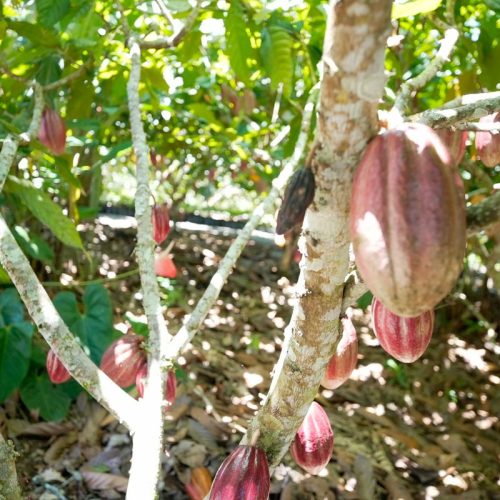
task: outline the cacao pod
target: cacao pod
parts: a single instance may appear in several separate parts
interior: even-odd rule
[[[194,467],[191,472],[191,478],[190,482],[186,486],[186,491],[188,495],[191,500],[204,500],[205,497],[210,491],[212,480],[210,473],[207,468],[203,467]]]
[[[66,127],[64,121],[56,110],[46,107],[42,114],[41,123],[39,133],[39,138],[40,142],[56,155],[60,155],[64,153],[66,140]]]
[[[172,259],[169,255],[168,251],[164,251],[155,255],[154,267],[156,275],[159,276],[172,279],[176,278],[177,270],[175,265]]]
[[[240,445],[226,458],[218,470],[214,479],[210,495],[210,500],[267,500],[269,495],[270,487],[269,465],[264,450],[252,446]]]
[[[101,370],[113,380],[118,385],[123,388],[131,386],[136,380],[137,374],[146,361],[146,355],[141,345],[144,339],[141,335],[127,334],[112,343],[103,354],[100,365]]]
[[[332,455],[334,444],[334,434],[328,417],[325,411],[317,402],[313,401],[295,437],[290,449],[291,454],[296,463],[305,470],[311,474],[318,474],[329,462]]]
[[[416,317],[411,318],[398,316],[389,310],[375,297],[372,304],[372,318],[374,331],[383,349],[397,360],[406,363],[412,363],[422,356],[426,349],[432,337],[434,320],[434,310],[427,311]]]
[[[173,404],[175,400],[176,394],[176,379],[175,372],[171,370],[168,372],[167,377],[165,384],[165,393],[164,397],[167,402],[169,406]],[[148,370],[147,363],[144,363],[141,367],[137,373],[135,382],[139,397],[143,397],[145,384],[145,380],[147,376]]]
[[[59,359],[55,353],[51,348],[47,354],[46,363],[46,367],[49,378],[53,384],[60,384],[68,381],[71,377],[70,373]]]
[[[443,129],[436,129],[435,131],[444,143],[448,149],[452,159],[453,164],[458,167],[465,153],[467,137],[467,131],[455,131],[448,129]]]
[[[398,129],[390,130],[374,138],[369,144],[355,173],[351,201],[350,228],[357,267],[368,288],[393,312],[401,316],[415,317],[431,309],[450,292],[460,272],[465,251],[465,201],[459,185],[461,181],[452,163],[450,153],[433,130],[423,124],[405,124]]]
[[[168,205],[164,203],[160,205],[154,205],[152,211],[153,237],[156,243],[159,245],[166,239],[170,231],[170,221]]]
[[[302,223],[307,209],[314,199],[315,187],[315,182],[314,175],[310,168],[301,168],[295,172],[288,182],[284,195],[282,204],[278,212],[277,218],[276,231],[277,234],[284,234],[289,231],[295,226]]]
[[[342,321],[343,332],[335,353],[330,360],[327,367],[322,383],[325,388],[333,390],[339,387],[349,378],[357,363],[358,344],[355,327],[349,318],[344,318]]]
[[[477,131],[475,138],[475,143],[478,154],[482,162],[489,167],[494,167],[500,163],[500,131],[489,132],[487,131]],[[491,124],[500,122],[500,112],[496,112],[496,113],[482,117],[478,122],[482,124]]]

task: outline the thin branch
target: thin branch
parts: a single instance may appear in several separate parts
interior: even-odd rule
[[[85,73],[86,69],[90,66],[92,59],[89,59],[86,63],[82,64],[78,69],[64,77],[56,81],[50,83],[43,86],[43,90],[46,91],[53,90],[64,86],[72,81],[77,79]]]
[[[146,49],[150,49],[173,48],[180,44],[185,35],[191,30],[199,14],[203,0],[197,0],[196,4],[182,27],[170,37],[160,37],[153,40],[142,40],[140,43],[141,48]]]
[[[95,366],[85,353],[56,310],[47,293],[38,280],[27,259],[17,244],[4,219],[0,215],[0,262],[7,272],[19,293],[30,315],[42,335],[72,375],[80,384],[88,392],[113,415],[133,432],[136,426],[137,404],[135,400],[119,387],[107,376]]]
[[[301,126],[301,131],[292,157],[284,166],[282,171],[274,181],[268,196],[253,212],[249,220],[231,245],[201,298],[189,318],[175,336],[168,346],[168,359],[174,359],[183,350],[200,328],[211,307],[218,297],[221,290],[233,269],[236,262],[251,237],[252,233],[265,213],[271,209],[279,195],[301,160],[306,146],[313,112],[318,93],[318,86],[314,86],[311,90],[308,100],[305,106]]]
[[[458,97],[446,103],[439,108],[443,109],[447,109],[454,108],[470,104],[475,104],[479,103],[483,101],[489,101],[495,98],[500,97],[500,91],[493,92],[488,92],[471,94],[467,94]]]
[[[467,208],[467,232],[468,236],[474,235],[489,225],[498,222],[500,219],[500,191],[497,192],[475,205],[472,205]]]
[[[497,122],[491,123],[467,122],[460,123],[456,123],[447,128],[454,130],[471,131],[483,131],[496,132],[500,132],[500,123]]]
[[[156,4],[157,4],[162,14],[167,20],[173,32],[174,30],[175,32],[175,21],[170,11],[165,4],[163,0],[156,0]]]
[[[15,463],[15,459],[17,454],[11,441],[5,441],[1,433],[0,434],[0,498],[10,500],[21,500],[22,496],[19,487]]]
[[[417,114],[412,115],[407,118],[409,121],[422,123],[434,127],[444,127],[452,125],[456,123],[471,120],[477,120],[482,117],[493,113],[500,110],[500,93],[495,92],[487,98],[481,99],[451,108],[446,105],[440,108],[428,110]]]
[[[454,28],[448,28],[445,32],[440,48],[435,56],[421,73],[407,81],[403,84],[393,107],[403,114],[413,93],[427,84],[437,73],[443,65],[449,58],[452,51],[458,39],[459,31]]]
[[[137,222],[137,243],[136,252],[140,273],[143,297],[143,303],[149,327],[148,360],[148,375],[144,397],[139,404],[143,422],[134,435],[133,455],[127,494],[127,498],[154,498],[159,475],[163,445],[163,417],[162,408],[166,373],[162,368],[161,360],[165,359],[166,347],[170,337],[163,315],[159,295],[159,289],[154,269],[154,247],[151,205],[150,207],[151,194],[149,186],[149,153],[141,117],[139,87],[141,68],[141,51],[139,43],[132,37],[129,42],[131,67],[127,89],[132,139],[136,160],[136,169],[137,189],[135,197],[135,211]]]

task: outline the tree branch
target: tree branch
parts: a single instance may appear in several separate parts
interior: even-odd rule
[[[500,123],[496,122],[492,123],[485,123],[473,122],[475,123],[467,122],[463,122],[461,123],[457,123],[448,127],[453,130],[472,131],[483,131],[496,132],[500,132]]]
[[[154,246],[152,220],[152,212],[150,204],[151,194],[149,186],[149,158],[147,142],[141,118],[139,88],[141,65],[141,55],[139,43],[132,36],[129,42],[131,67],[127,89],[132,139],[136,160],[137,191],[135,197],[135,211],[137,222],[137,242],[136,253],[139,267],[143,297],[143,303],[149,327],[148,358],[148,376],[144,396],[140,401],[141,425],[136,430],[133,441],[133,455],[127,494],[127,498],[154,498],[159,475],[163,445],[163,401],[166,372],[162,368],[161,360],[166,358],[166,347],[170,337],[163,315],[159,295],[159,289],[154,268]]]
[[[475,205],[468,206],[466,215],[467,219],[467,235],[471,236],[475,234],[491,224],[498,222],[500,219],[500,191],[497,192]]]
[[[421,73],[407,81],[403,84],[393,107],[403,114],[413,93],[427,84],[437,73],[443,65],[449,58],[452,51],[458,39],[458,30],[454,28],[448,28],[445,32],[440,48],[435,56]]]
[[[197,0],[195,5],[189,16],[183,26],[175,33],[169,37],[161,37],[151,40],[142,40],[140,43],[141,48],[146,49],[150,49],[173,48],[180,44],[183,38],[192,28],[199,14],[203,0]]]
[[[171,359],[175,359],[191,340],[200,328],[208,313],[210,308],[218,297],[237,260],[251,237],[252,233],[262,218],[274,205],[275,201],[293,173],[302,158],[307,142],[313,110],[318,93],[318,87],[313,87],[310,94],[304,110],[300,134],[292,158],[286,163],[278,177],[273,182],[273,186],[268,196],[253,212],[250,218],[230,247],[218,267],[203,295],[188,319],[169,344],[167,356]]]
[[[93,364],[62,320],[51,301],[47,293],[38,280],[27,259],[17,244],[4,219],[0,215],[0,262],[7,272],[19,293],[30,315],[42,335],[71,374],[80,384],[88,392],[112,414],[133,432],[137,422],[136,401],[119,387],[115,383]]]
[[[330,4],[323,54],[323,77],[321,86],[316,153],[312,161],[316,184],[315,200],[306,213],[300,245],[303,256],[297,288],[297,299],[290,322],[285,333],[285,340],[269,392],[263,406],[252,423],[243,442],[251,442],[258,433],[257,445],[266,451],[271,467],[280,462],[315,396],[324,372],[339,339],[339,318],[342,309],[344,282],[349,263],[348,215],[353,171],[369,139],[376,134],[378,126],[377,106],[384,89],[384,54],[386,41],[390,28],[391,0],[380,0],[376,3],[365,0],[349,0],[340,2],[333,0]]]
[[[16,453],[13,445],[11,441],[5,441],[1,433],[0,434],[0,498],[8,500],[21,500],[22,496],[19,487],[17,477],[15,462]]]
[[[408,121],[423,123],[431,127],[444,127],[452,125],[458,122],[470,120],[477,120],[482,117],[500,110],[500,93],[495,92],[482,99],[473,100],[465,99],[466,103],[455,107],[450,107],[446,105],[440,108],[428,110],[417,114],[412,115],[407,118]]]

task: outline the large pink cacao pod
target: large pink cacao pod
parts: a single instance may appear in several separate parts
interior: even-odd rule
[[[358,345],[355,327],[349,318],[344,318],[342,321],[343,332],[335,353],[330,360],[321,384],[326,388],[333,390],[340,386],[349,378],[357,363]]]
[[[412,318],[398,316],[389,310],[375,297],[372,303],[372,316],[374,331],[383,349],[392,356],[398,360],[405,363],[412,363],[422,356],[426,349],[432,337],[434,321],[434,310],[429,310],[416,317]]]
[[[475,143],[478,154],[482,162],[489,167],[494,167],[500,163],[500,131],[492,132],[480,131],[476,133]],[[482,124],[491,124],[500,122],[500,112],[496,112],[496,113],[482,117],[478,122]]]
[[[66,140],[66,127],[64,121],[56,110],[47,107],[43,110],[39,134],[39,138],[40,142],[56,155],[60,155],[64,153]]]
[[[334,444],[334,434],[328,417],[324,409],[317,403],[313,401],[295,437],[290,449],[291,454],[297,464],[311,474],[318,474],[329,462],[332,455]]]
[[[59,359],[55,353],[51,348],[47,354],[46,363],[46,367],[49,378],[53,384],[60,384],[68,381],[71,377],[70,373]]]
[[[175,401],[176,393],[176,378],[174,370],[169,370],[167,376],[165,384],[165,391],[164,398],[170,407]],[[137,373],[135,382],[139,397],[143,397],[144,393],[145,383],[148,371],[147,363],[145,362],[141,367]]]
[[[467,137],[467,131],[454,131],[449,129],[443,128],[445,129],[436,129],[435,132],[441,139],[447,147],[451,156],[453,164],[458,167],[465,153]]]
[[[141,345],[144,339],[141,335],[127,334],[112,343],[104,353],[100,365],[101,370],[113,380],[119,386],[125,388],[130,386],[135,383],[138,372],[144,364],[146,360],[146,355]]]
[[[406,124],[397,129],[390,130],[374,138],[369,144],[355,173],[351,200],[350,231],[358,270],[370,290],[392,311],[400,316],[415,317],[431,309],[450,292],[460,272],[465,251],[465,203],[460,179],[453,165],[449,151],[433,130],[422,124]]]
[[[212,485],[210,496],[210,500],[267,500],[269,495],[270,485],[269,466],[265,452],[261,449],[251,446],[240,445],[225,459],[217,472]]]

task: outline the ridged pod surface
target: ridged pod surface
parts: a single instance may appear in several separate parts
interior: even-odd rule
[[[167,378],[165,384],[165,391],[164,398],[168,405],[172,405],[175,401],[176,393],[176,378],[174,370],[170,370],[167,375]],[[137,373],[135,381],[136,387],[140,398],[144,396],[145,381],[148,371],[147,362],[145,362],[141,367]]]
[[[495,133],[485,131],[476,132],[475,143],[478,154],[482,162],[489,167],[494,167],[500,163],[500,132],[498,131]],[[500,112],[496,112],[496,113],[482,117],[478,122],[482,124],[491,124],[500,122]]]
[[[112,343],[103,354],[100,365],[101,370],[113,380],[119,386],[125,388],[130,386],[135,383],[137,374],[145,362],[146,356],[141,344],[145,338],[139,335],[127,334]]]
[[[170,220],[168,206],[166,203],[161,204],[153,206],[152,211],[153,237],[156,243],[159,245],[166,239],[170,231]]]
[[[47,353],[46,363],[46,367],[49,378],[53,384],[60,384],[68,381],[71,377],[70,373],[59,359],[52,349]]]
[[[432,337],[434,321],[434,310],[429,310],[414,318],[402,317],[395,314],[386,308],[378,299],[374,298],[372,305],[372,316],[374,331],[383,349],[392,356],[398,360],[405,363],[412,363],[422,356],[426,349]]]
[[[433,130],[423,124],[406,124],[376,137],[370,142],[355,173],[351,201],[350,228],[357,267],[368,288],[393,312],[401,316],[415,317],[431,309],[450,292],[460,272],[465,251],[465,203],[460,179],[452,163],[451,155],[442,141]]]
[[[66,127],[64,121],[56,110],[47,107],[43,110],[39,134],[39,141],[56,155],[60,155],[64,153],[66,140]]]
[[[453,164],[456,166],[459,165],[465,153],[467,137],[467,131],[455,131],[448,129],[436,129],[435,131],[442,140],[447,147],[451,156]]]
[[[298,465],[311,474],[318,474],[329,462],[332,455],[334,444],[334,434],[328,417],[324,409],[317,402],[313,401],[295,437],[290,449],[291,455]]]
[[[210,495],[210,500],[267,500],[269,495],[270,487],[269,465],[264,450],[252,446],[240,445],[226,458],[220,467],[214,479]]]
[[[357,363],[358,345],[355,327],[349,318],[344,318],[342,321],[343,330],[341,339],[339,342],[335,353],[330,360],[327,367],[323,380],[321,384],[326,388],[332,390],[337,388],[343,384],[349,378]]]

